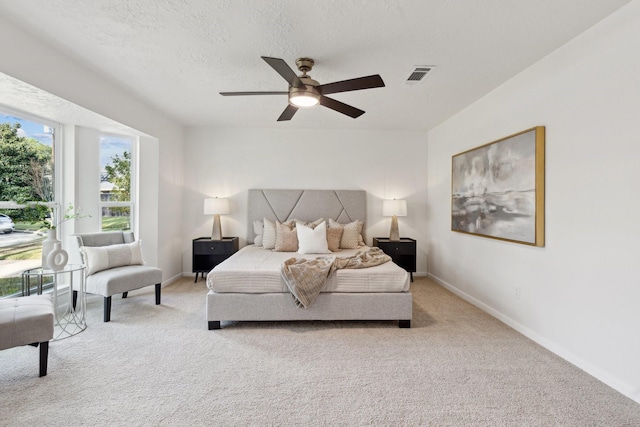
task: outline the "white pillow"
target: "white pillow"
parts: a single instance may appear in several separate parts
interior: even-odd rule
[[[263,238],[264,222],[260,220],[255,220],[253,223],[254,231],[256,235],[255,239],[254,240],[254,244],[257,246],[262,246],[263,240]]]
[[[82,246],[81,250],[87,270],[87,276],[104,270],[122,266],[133,265],[140,265],[144,264],[141,248],[141,240],[126,244],[119,244],[97,247]]]
[[[299,248],[297,253],[304,254],[312,254],[329,253],[326,232],[326,222],[322,221],[319,225],[314,228],[298,223],[296,229],[297,230],[298,244]]]

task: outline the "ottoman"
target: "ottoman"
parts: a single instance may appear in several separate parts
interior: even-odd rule
[[[26,345],[40,346],[40,376],[45,376],[47,372],[48,350],[49,340],[53,339],[54,329],[54,309],[51,294],[0,300],[0,350]]]

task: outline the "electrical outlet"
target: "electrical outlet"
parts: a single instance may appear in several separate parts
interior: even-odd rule
[[[520,299],[521,293],[521,291],[520,286],[515,286],[514,289],[514,295],[516,299]]]

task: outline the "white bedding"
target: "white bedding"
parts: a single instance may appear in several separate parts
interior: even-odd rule
[[[209,272],[207,276],[207,286],[216,293],[283,293],[289,292],[281,277],[280,270],[282,263],[289,258],[315,258],[320,256],[337,257],[346,257],[354,255],[358,250],[366,250],[367,246],[356,249],[347,249],[331,254],[315,254],[303,255],[292,252],[277,252],[250,245],[243,248]],[[410,280],[409,273],[392,262],[388,262],[379,266],[362,269],[339,269],[327,283],[322,292],[354,293],[391,292],[405,292],[409,290]]]

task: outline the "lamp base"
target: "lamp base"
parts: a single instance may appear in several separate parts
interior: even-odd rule
[[[221,225],[220,215],[216,214],[214,217],[211,240],[222,240],[222,236]]]
[[[392,218],[390,231],[389,240],[392,241],[400,241],[399,229],[398,224],[397,216],[393,214]]]

